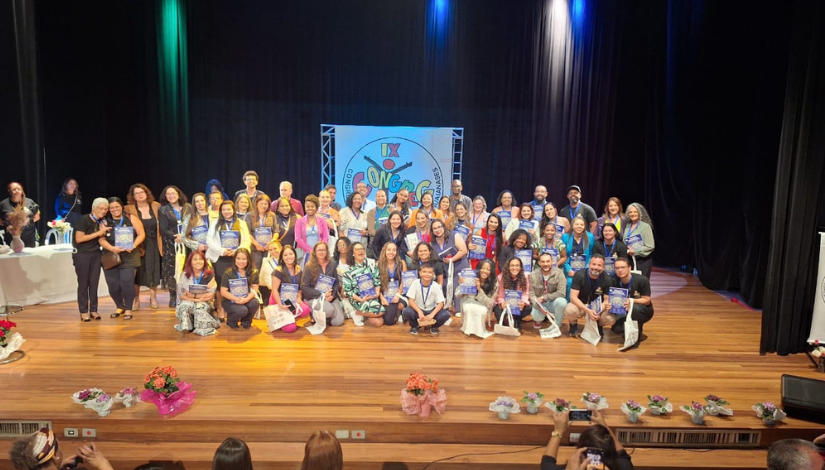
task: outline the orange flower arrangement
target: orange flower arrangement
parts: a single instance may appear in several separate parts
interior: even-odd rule
[[[406,382],[406,390],[410,393],[417,395],[423,395],[430,390],[434,393],[438,392],[438,379],[430,379],[425,375],[419,372],[411,373]]]
[[[167,415],[173,415],[185,411],[194,403],[197,394],[196,390],[191,390],[192,384],[181,381],[174,367],[169,366],[156,367],[144,377],[144,389],[140,394],[141,401],[154,403],[158,408],[160,414]]]
[[[161,367],[155,367],[152,372],[146,375],[144,379],[144,388],[167,396],[179,390],[178,385],[179,379],[176,370],[171,366],[165,366]]]

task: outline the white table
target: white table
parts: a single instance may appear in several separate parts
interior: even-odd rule
[[[41,303],[57,303],[77,300],[77,280],[72,260],[72,246],[63,244],[44,246],[33,248],[25,248],[23,252],[18,254],[12,253],[0,255],[0,305],[19,305],[26,306]],[[103,272],[101,272],[98,294],[102,297],[109,295]]]

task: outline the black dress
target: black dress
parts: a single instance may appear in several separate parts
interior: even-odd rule
[[[144,227],[145,233],[145,239],[143,243],[145,250],[145,254],[141,259],[141,263],[137,273],[137,284],[143,286],[153,288],[157,287],[160,283],[161,267],[161,259],[157,241],[157,228],[158,222],[150,206],[149,211],[149,218],[145,219],[139,208],[137,211]]]

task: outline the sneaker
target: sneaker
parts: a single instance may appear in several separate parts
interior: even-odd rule
[[[439,333],[439,331],[437,327],[431,327],[430,330],[431,335],[433,336],[437,336]]]
[[[540,329],[542,327],[542,323],[540,322],[533,322],[533,328],[536,329]]]
[[[410,334],[413,335],[417,335],[419,331],[419,327],[411,327],[410,330]]]
[[[354,314],[352,316],[353,322],[356,326],[360,327],[364,326],[364,317],[360,315]]]
[[[568,336],[572,337],[576,337],[577,335],[578,328],[578,324],[571,324],[570,327],[569,331]]]

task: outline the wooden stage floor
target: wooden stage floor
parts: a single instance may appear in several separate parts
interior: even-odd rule
[[[26,339],[24,360],[0,367],[0,420],[51,420],[61,436],[63,427],[96,428],[99,441],[218,443],[229,434],[255,442],[303,442],[312,430],[366,430],[366,443],[405,443],[544,445],[553,427],[549,412],[544,406],[539,415],[518,414],[503,422],[486,408],[500,394],[521,398],[523,390],[543,392],[548,398],[562,397],[578,404],[583,391],[599,392],[608,398],[607,422],[622,429],[697,429],[680,410],[667,417],[643,416],[639,424],[628,425],[618,407],[626,398],[645,402],[647,394],[666,394],[675,407],[714,393],[729,400],[736,414],[729,418],[709,417],[703,429],[762,430],[761,448],[776,439],[794,436],[810,438],[820,433],[823,426],[791,419],[776,428],[765,428],[749,408],[758,401],[780,402],[780,375],[786,373],[821,379],[804,356],[759,356],[760,313],[746,309],[701,286],[695,276],[655,269],[653,277],[655,316],[645,328],[646,339],[638,350],[618,353],[620,339],[608,331],[605,341],[595,347],[575,338],[541,339],[536,330],[526,329],[522,338],[493,337],[483,340],[461,334],[458,318],[436,338],[424,333],[411,337],[406,326],[356,328],[350,321],[315,338],[303,329],[294,334],[266,334],[264,320],[256,320],[252,331],[222,329],[213,337],[184,336],[173,329],[175,318],[172,309],[140,310],[132,321],[108,318],[113,308],[109,298],[101,299],[102,322],[80,323],[74,303],[32,306],[11,318]],[[144,375],[157,365],[174,365],[183,379],[193,383],[199,395],[193,408],[174,418],[162,418],[151,403],[126,409],[117,404],[110,416],[103,418],[71,402],[71,393],[91,386],[113,393],[126,386],[140,387]],[[448,395],[446,414],[425,419],[402,414],[398,399],[409,372],[420,371],[438,378]]]

